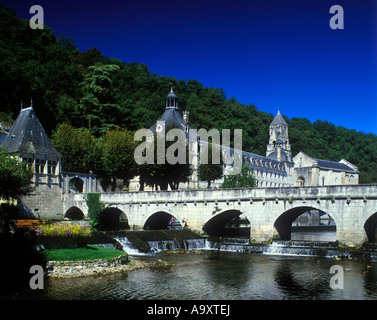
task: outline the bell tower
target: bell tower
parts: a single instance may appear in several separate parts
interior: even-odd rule
[[[280,113],[278,110],[278,113],[273,120],[270,125],[269,134],[269,144],[267,145],[266,158],[271,154],[276,151],[279,153],[284,152],[288,159],[291,160],[291,147],[289,142],[288,133],[288,125]]]

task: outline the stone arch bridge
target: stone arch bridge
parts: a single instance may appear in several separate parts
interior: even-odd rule
[[[286,240],[290,239],[292,222],[301,214],[310,210],[319,210],[329,214],[336,224],[336,237],[339,242],[348,246],[358,246],[367,240],[374,242],[377,223],[377,185],[349,185],[343,186],[264,188],[199,190],[159,191],[105,193],[101,193],[101,201],[107,208],[105,214],[122,214],[127,216],[131,228],[145,228],[149,225],[162,226],[173,216],[180,221],[187,221],[189,228],[199,231],[206,231],[209,235],[224,227],[226,222],[243,214],[250,221],[250,238],[260,242],[267,241],[277,235]],[[81,212],[83,216],[87,216],[88,211],[85,199],[86,193],[63,194],[63,209],[65,213],[74,211]]]

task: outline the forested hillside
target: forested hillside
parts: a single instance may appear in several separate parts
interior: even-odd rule
[[[243,129],[243,150],[264,155],[268,141],[268,129],[274,115],[258,110],[256,106],[240,104],[234,97],[227,98],[223,89],[204,86],[196,80],[179,80],[172,77],[161,76],[151,73],[146,65],[135,62],[129,63],[105,57],[96,48],[83,52],[79,51],[70,37],[55,38],[53,31],[45,26],[45,30],[31,30],[28,21],[20,21],[14,12],[0,5],[0,123],[10,125],[18,115],[22,100],[25,107],[29,105],[32,96],[34,109],[48,134],[51,134],[58,124],[65,122],[77,128],[87,128],[96,138],[111,128],[126,128],[131,131],[144,127],[150,127],[164,112],[166,96],[172,86],[179,99],[180,111],[188,110],[190,114],[190,125],[194,128]],[[360,173],[360,183],[370,183],[377,182],[377,135],[366,134],[334,125],[325,121],[317,121],[313,123],[304,118],[286,118],[293,155],[302,151],[315,158],[337,161],[344,158],[359,167]]]

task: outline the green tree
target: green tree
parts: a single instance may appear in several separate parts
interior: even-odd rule
[[[108,129],[116,127],[115,123],[117,120],[119,113],[119,106],[115,101],[112,92],[113,85],[112,84],[111,74],[114,72],[119,70],[119,66],[114,64],[109,65],[101,65],[91,66],[88,68],[89,72],[85,77],[83,82],[81,83],[83,96],[80,100],[80,107],[82,116],[88,121],[88,127],[91,132],[97,134],[106,132]]]
[[[111,183],[112,189],[114,192],[117,179],[123,179],[124,183],[128,186],[129,180],[135,175],[137,167],[134,157],[135,143],[133,137],[133,133],[125,129],[115,129],[113,130],[109,130],[100,137],[99,142],[99,147],[102,151],[101,162],[102,168],[101,172],[103,175],[105,180]]]
[[[0,148],[0,198],[7,201],[20,200],[24,196],[29,195],[34,189],[32,180],[33,176],[33,172],[29,169],[27,167],[25,163],[19,161],[17,157],[13,157],[8,154],[6,150]]]
[[[213,163],[213,147],[211,143],[209,143],[207,148],[205,148],[208,155],[208,160],[206,164],[202,163],[199,164],[198,169],[198,179],[202,181],[206,181],[207,183],[207,187],[209,190],[212,181],[220,179],[223,177],[223,164],[221,160],[220,159],[220,163]],[[220,153],[217,147],[214,151],[216,152],[216,150]],[[221,153],[220,156],[221,158]]]
[[[96,153],[100,151],[96,147],[96,142],[94,136],[90,133],[88,129],[82,128],[77,129],[70,125],[65,123],[64,123],[57,126],[51,137],[51,140],[56,149],[63,155],[62,164],[62,170],[68,172],[73,172],[88,173],[90,170],[94,172],[94,171],[98,170],[98,158],[101,156]]]
[[[256,186],[256,180],[251,169],[246,166],[243,166],[240,173],[236,175],[226,175],[224,179],[224,181],[221,187],[222,188],[251,188]]]
[[[101,214],[105,208],[105,206],[100,200],[100,198],[101,194],[97,193],[88,193],[86,196],[86,201],[88,208],[88,213],[91,223],[93,229],[98,231],[101,227],[100,220]]]
[[[165,164],[157,164],[157,134],[154,135],[154,164],[145,164],[139,165],[138,170],[140,177],[140,186],[142,191],[144,187],[144,183],[151,186],[159,186],[161,190],[167,190],[169,186],[172,191],[178,188],[180,183],[188,182],[190,177],[192,173],[192,168],[188,161],[189,157],[189,153],[188,146],[186,141],[181,141],[183,144],[179,146],[181,148],[185,150],[186,155],[186,159],[185,163],[181,163],[169,164],[166,158]],[[179,143],[178,139],[177,141],[165,141],[165,156],[167,151],[174,143]],[[174,127],[168,126],[165,131],[167,132]]]

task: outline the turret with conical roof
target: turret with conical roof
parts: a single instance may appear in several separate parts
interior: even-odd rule
[[[61,160],[62,156],[55,148],[52,144],[43,127],[36,115],[33,109],[32,102],[30,107],[22,109],[21,110],[17,118],[3,142],[2,147],[6,149],[10,155],[17,155],[31,167],[36,175],[48,175],[57,177],[60,173]],[[39,181],[38,177],[34,179]]]
[[[291,148],[289,143],[288,132],[288,125],[280,113],[280,110],[277,114],[273,120],[270,125],[269,138],[269,143],[267,146],[266,157],[274,158],[279,161],[287,162],[291,162]]]

